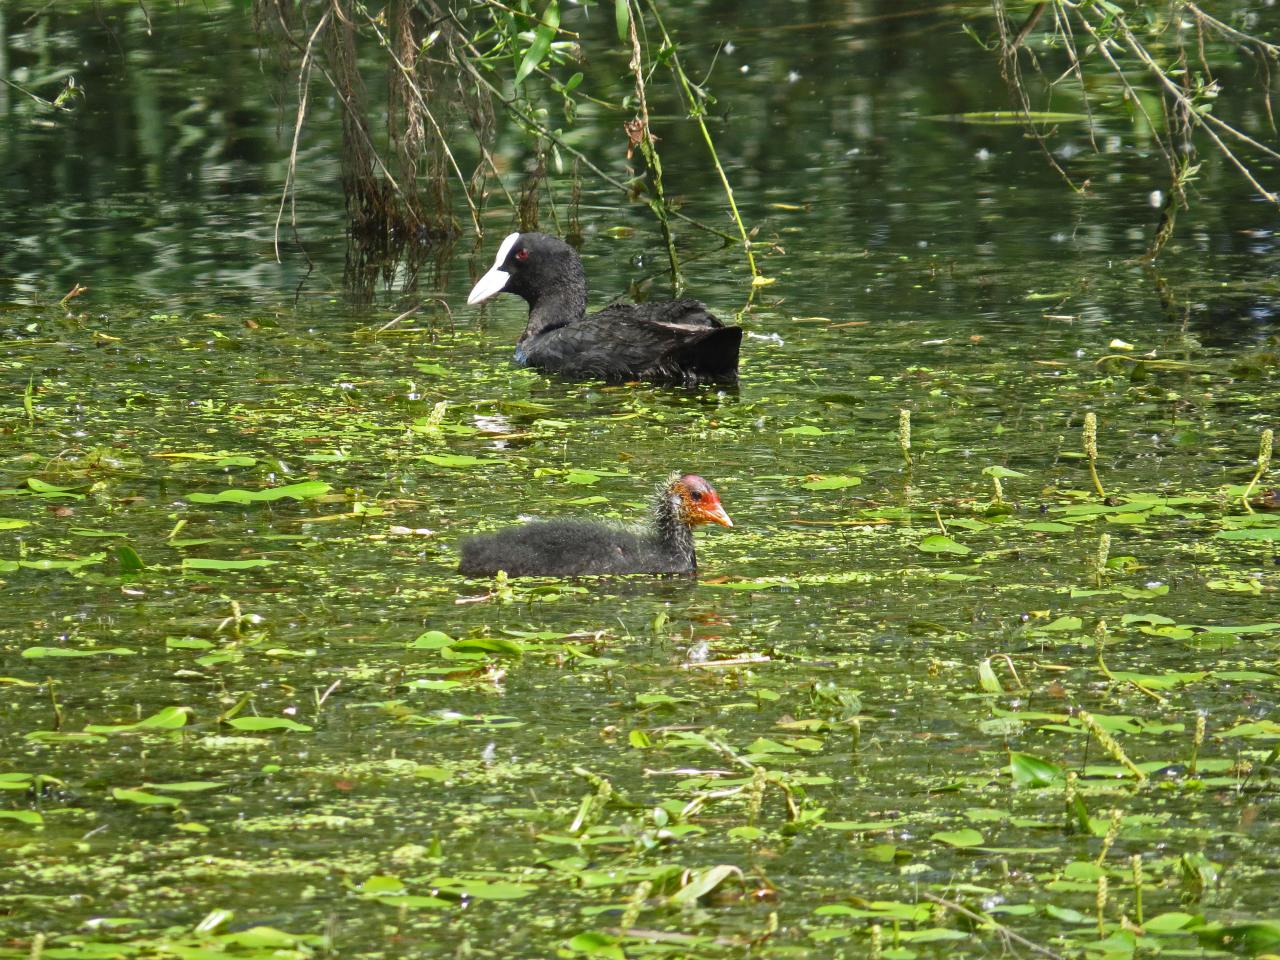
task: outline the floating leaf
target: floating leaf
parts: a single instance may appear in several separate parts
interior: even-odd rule
[[[52,484],[33,477],[27,479],[26,484],[30,491],[41,497],[51,499],[63,498],[76,499],[84,499],[84,494],[73,492],[71,487]]]
[[[446,877],[438,877],[431,880],[430,886],[435,889],[457,895],[477,899],[500,900],[512,900],[521,899],[534,893],[537,888],[532,885],[512,882],[475,880]]]
[[[328,493],[332,488],[328,483],[317,481],[306,481],[262,490],[232,489],[224,490],[216,494],[192,493],[187,498],[193,502],[208,504],[231,503],[244,505],[254,503],[271,502],[283,499],[304,500],[316,498]]]
[[[453,650],[473,650],[503,654],[511,656],[521,656],[524,651],[523,645],[512,639],[497,637],[477,637],[459,640],[452,645]]]
[[[1027,754],[1010,753],[1010,763],[1009,768],[1014,784],[1021,788],[1041,788],[1060,782],[1065,776],[1064,770],[1058,765]]]
[[[78,570],[84,567],[100,563],[106,559],[107,553],[96,553],[74,559],[54,559],[50,558],[28,559],[13,561],[0,561],[0,572],[9,572],[21,569],[26,569],[40,571],[51,571],[58,570],[70,572]]]
[[[670,903],[677,905],[691,905],[703,896],[711,892],[732,876],[742,878],[742,870],[737,866],[721,864],[710,868],[694,871],[686,884],[670,896]]]
[[[27,659],[54,658],[68,658],[112,655],[121,656],[131,656],[137,653],[132,649],[120,647],[80,648],[30,647],[23,650],[21,655]]]
[[[803,489],[819,491],[820,490],[837,490],[860,485],[862,481],[860,477],[844,475],[832,475],[828,476],[818,476],[808,480],[801,485]]]
[[[932,834],[931,839],[958,848],[965,848],[979,846],[985,842],[981,833],[971,828],[967,828],[957,831],[943,831]]]
[[[115,725],[87,725],[84,729],[86,733],[121,733],[158,730],[173,730],[181,728],[187,724],[192,714],[191,707],[166,707],[166,708],[136,723]]]
[[[120,568],[123,573],[137,573],[145,569],[145,564],[135,550],[126,544],[116,547],[115,553],[120,564]]]
[[[568,941],[568,946],[578,953],[603,960],[627,960],[627,956],[622,947],[618,938],[604,932],[588,931],[576,935]]]
[[[202,638],[186,637],[165,637],[165,644],[167,649],[186,649],[205,650],[210,649],[214,646],[213,642]]]
[[[948,120],[961,123],[981,125],[1020,125],[1024,123],[1035,123],[1058,124],[1072,122],[1088,122],[1092,119],[1086,114],[1055,111],[1032,111],[972,111],[958,114],[929,116],[923,119],[936,120]],[[1054,293],[1054,299],[1067,295]]]
[[[303,732],[312,731],[312,727],[287,718],[248,716],[246,717],[236,717],[225,721],[229,726],[242,731],[257,732],[277,730],[287,730]]]
[[[1031,531],[1049,533],[1056,533],[1071,532],[1076,529],[1068,524],[1051,521],[1034,521],[1023,524],[1023,529]]]
[[[1123,671],[1112,671],[1111,675],[1114,679],[1131,682],[1142,687],[1152,689],[1168,689],[1181,685],[1196,682],[1207,676],[1208,672],[1172,672],[1155,675]]]
[[[1280,527],[1265,527],[1261,528],[1251,528],[1227,530],[1220,531],[1213,536],[1218,539],[1244,541],[1273,541],[1280,540]]]
[[[35,811],[17,810],[0,810],[0,819],[8,819],[27,824],[34,825],[39,825],[43,823],[43,818],[41,814]]]
[[[795,749],[772,740],[762,737],[757,739],[747,747],[748,753],[757,754],[788,754],[795,753]]]
[[[464,685],[461,681],[442,679],[432,679],[420,678],[408,682],[404,685],[406,689],[439,692],[451,690]]]
[[[420,635],[408,645],[410,649],[440,649],[450,646],[454,641],[449,635],[437,630],[431,630]]]
[[[925,538],[917,545],[917,549],[927,553],[965,555],[972,552],[971,548],[959,543],[950,537],[942,534],[934,534]]]
[[[250,569],[270,566],[275,564],[279,561],[263,558],[239,560],[223,560],[208,558],[184,558],[182,562],[182,569],[189,570],[231,571]]]
[[[1201,918],[1195,915],[1175,911],[1173,912],[1163,913],[1145,920],[1142,925],[1143,930],[1149,934],[1172,933],[1190,926],[1198,926],[1203,922]]]
[[[159,806],[180,806],[180,801],[175,798],[158,795],[139,790],[114,788],[111,793],[114,799],[142,805]]]

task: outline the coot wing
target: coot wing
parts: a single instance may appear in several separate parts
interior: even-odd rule
[[[725,325],[710,312],[702,301],[687,298],[669,301],[650,302],[642,304],[613,304],[586,319],[611,323],[644,320],[662,323],[711,328],[720,328]]]
[[[742,328],[726,327],[697,300],[682,300],[638,306],[616,305],[585,318],[536,335],[521,343],[521,353],[530,364],[555,373],[609,380],[645,379],[695,383],[701,381],[732,381],[736,376]]]

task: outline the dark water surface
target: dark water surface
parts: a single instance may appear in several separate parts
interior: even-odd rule
[[[495,200],[478,250],[469,234],[425,267],[416,291],[399,274],[361,305],[346,290],[335,104],[321,85],[299,159],[301,234],[313,266],[289,242],[278,264],[271,243],[293,119],[289,87],[238,5],[51,7],[30,2],[2,9],[8,77],[48,98],[71,71],[85,95],[74,113],[52,114],[11,86],[0,100],[0,369],[6,373],[0,445],[0,789],[0,956],[589,956],[989,956],[1003,936],[939,908],[929,896],[959,902],[1052,949],[1196,951],[1195,916],[1225,924],[1273,917],[1280,835],[1268,756],[1280,731],[1278,519],[1239,502],[1280,401],[1276,216],[1227,165],[1207,156],[1190,211],[1154,268],[1136,261],[1151,239],[1164,165],[1123,112],[1099,115],[1095,156],[1083,125],[1052,143],[1090,193],[1073,195],[1017,126],[957,124],[954,114],[1008,108],[996,63],[960,27],[991,28],[987,8],[859,3],[694,4],[670,14],[692,72],[712,71],[714,134],[770,279],[746,311],[741,389],[727,391],[563,383],[509,365],[525,307],[505,297],[483,311],[465,306],[466,291],[514,220]],[[699,471],[716,485],[736,527],[699,534],[700,579],[485,582],[454,575],[457,537],[525,517],[588,512],[634,520],[657,482],[673,469]],[[665,297],[662,243],[645,210],[587,181],[580,207],[593,306],[634,288]],[[651,91],[669,187],[691,215],[731,229],[706,151],[659,74]],[[728,318],[751,292],[739,251],[682,228],[689,290]],[[583,108],[573,142],[614,175],[626,176],[621,115]],[[610,48],[612,6],[567,10],[565,23]],[[208,502],[207,495],[305,483],[303,501]],[[624,60],[591,63],[595,94],[616,100],[627,90]],[[1080,451],[1085,413],[1099,418],[1101,500]],[[530,154],[514,127],[495,148],[515,188]],[[1222,73],[1241,115],[1261,78],[1241,68]],[[1242,2],[1226,6],[1275,41],[1275,10]],[[1148,777],[1140,784],[1077,711],[1099,723]],[[911,467],[898,446],[899,411],[911,411]],[[568,174],[552,175],[557,217],[569,202]],[[989,467],[1012,470],[995,505]],[[1141,938],[1121,925],[1165,913]]]

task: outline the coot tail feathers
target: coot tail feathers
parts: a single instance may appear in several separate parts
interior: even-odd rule
[[[739,354],[743,331],[741,327],[721,327],[710,329],[703,335],[684,343],[677,354],[678,367],[685,370],[697,371],[700,379],[706,381],[724,381],[737,379]]]

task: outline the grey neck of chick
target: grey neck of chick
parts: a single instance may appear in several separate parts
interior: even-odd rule
[[[696,561],[692,529],[681,515],[681,497],[671,489],[670,484],[664,484],[659,490],[654,502],[652,510],[657,537],[664,550],[672,552],[687,562],[690,569],[696,569]]]
[[[580,260],[576,256],[565,259],[552,276],[541,278],[544,288],[531,297],[526,297],[530,308],[528,321],[522,338],[531,337],[581,319],[585,315],[587,300],[587,287],[584,273]]]

